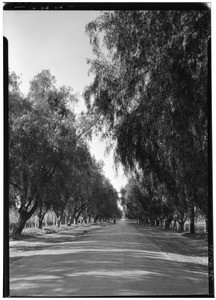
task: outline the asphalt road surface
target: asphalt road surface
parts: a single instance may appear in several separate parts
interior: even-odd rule
[[[193,295],[208,294],[208,276],[190,267],[186,268],[180,263],[170,259],[168,254],[161,251],[142,233],[131,223],[124,221],[119,221],[116,225],[112,224],[82,236],[79,240],[64,243],[50,248],[40,250],[32,255],[24,256],[17,258],[11,258],[10,263],[10,296],[56,296],[60,297],[81,296],[114,296],[159,295]]]

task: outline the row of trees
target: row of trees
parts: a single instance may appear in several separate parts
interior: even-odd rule
[[[190,217],[191,223],[190,230],[194,234],[194,213],[195,207],[206,219],[208,224],[208,112],[209,103],[208,84],[208,55],[210,39],[210,11],[204,7],[204,10],[178,11],[165,10],[161,11],[122,11],[106,12],[94,21],[89,23],[86,28],[96,58],[89,62],[91,71],[94,75],[94,81],[85,91],[85,99],[89,109],[102,116],[102,123],[98,123],[98,129],[103,132],[104,137],[108,137],[114,142],[116,163],[121,162],[127,171],[133,173],[133,179],[129,183],[129,195],[132,190],[136,197],[130,197],[130,206],[134,207],[133,214],[138,214],[141,219],[146,217],[157,220],[164,218],[170,221],[175,213],[182,227],[186,216]]]
[[[77,100],[71,88],[64,86],[56,89],[56,81],[49,71],[44,70],[32,79],[27,97],[23,96],[20,90],[20,79],[13,71],[9,77],[9,201],[10,207],[17,209],[19,216],[18,223],[12,234],[21,234],[26,222],[35,212],[39,216],[39,227],[41,228],[44,215],[50,208],[55,211],[59,220],[67,215],[70,225],[81,216],[86,220],[87,218],[106,219],[113,217],[120,217],[121,213],[117,205],[118,195],[108,179],[102,173],[102,162],[97,162],[90,152],[86,140],[91,134],[91,129],[96,121],[83,114],[76,118],[73,108]]]
[[[121,201],[125,211],[125,217],[136,220],[142,223],[150,225],[165,226],[165,228],[169,228],[172,221],[178,222],[180,231],[184,231],[184,224],[186,221],[188,216],[186,212],[188,207],[182,206],[175,199],[171,199],[169,192],[164,184],[157,187],[153,192],[153,186],[149,191],[146,187],[146,184],[142,180],[135,178],[131,177],[129,181],[125,187],[121,189],[122,196]]]

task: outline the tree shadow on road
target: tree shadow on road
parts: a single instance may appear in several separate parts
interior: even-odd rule
[[[165,252],[160,247],[165,236],[158,231],[152,231],[147,228],[140,231],[136,231],[137,225],[132,225],[134,229],[129,232],[121,232],[121,226],[114,226],[107,232],[95,231],[90,234],[82,235],[82,239],[72,239],[69,232],[61,234],[54,245],[46,240],[44,246],[33,251],[21,251],[19,259],[15,258],[10,258],[10,286],[11,296],[57,296],[61,297],[66,296],[106,296],[165,295],[165,296],[172,295],[178,296],[185,295],[208,295],[208,267],[202,256],[194,256],[193,252],[189,253],[188,251],[183,252],[170,246],[170,243],[180,243],[181,247],[186,246],[181,241],[182,239],[189,240],[182,237],[166,239],[167,243]],[[158,247],[153,243],[160,243]]]
[[[84,246],[81,245],[77,248],[77,252],[73,249],[66,253],[60,249],[51,254],[30,256],[19,262],[19,267],[16,269],[16,262],[11,268],[11,296],[84,296],[105,296],[120,295],[130,291],[131,296],[141,293],[143,295],[158,294],[167,295],[171,292],[174,295],[208,293],[208,282],[205,270],[200,269],[196,270],[192,265],[185,268],[179,268],[179,265],[174,262],[167,261],[164,256],[154,252],[141,252],[134,249],[113,249],[113,252],[106,248],[96,249],[88,244]],[[122,259],[122,251],[125,262],[123,265],[119,263]],[[82,263],[80,263],[82,257],[86,257],[86,259],[82,259]],[[102,251],[104,255],[99,255]]]

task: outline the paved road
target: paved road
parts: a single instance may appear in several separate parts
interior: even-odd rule
[[[62,245],[53,247],[46,250],[41,250],[35,255],[11,259],[10,276],[10,296],[17,296],[118,296],[155,295],[187,295],[208,294],[208,278],[199,272],[184,267],[179,263],[170,259],[166,253],[161,253],[158,248],[148,240],[145,235],[137,230],[134,225],[125,221],[121,221],[114,225],[112,224],[90,233],[75,241],[69,242]]]

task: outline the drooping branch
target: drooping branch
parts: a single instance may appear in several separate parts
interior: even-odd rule
[[[75,141],[77,141],[85,134],[94,126],[95,126],[98,121],[100,120],[101,116],[100,114],[90,125],[86,128],[76,137]]]

